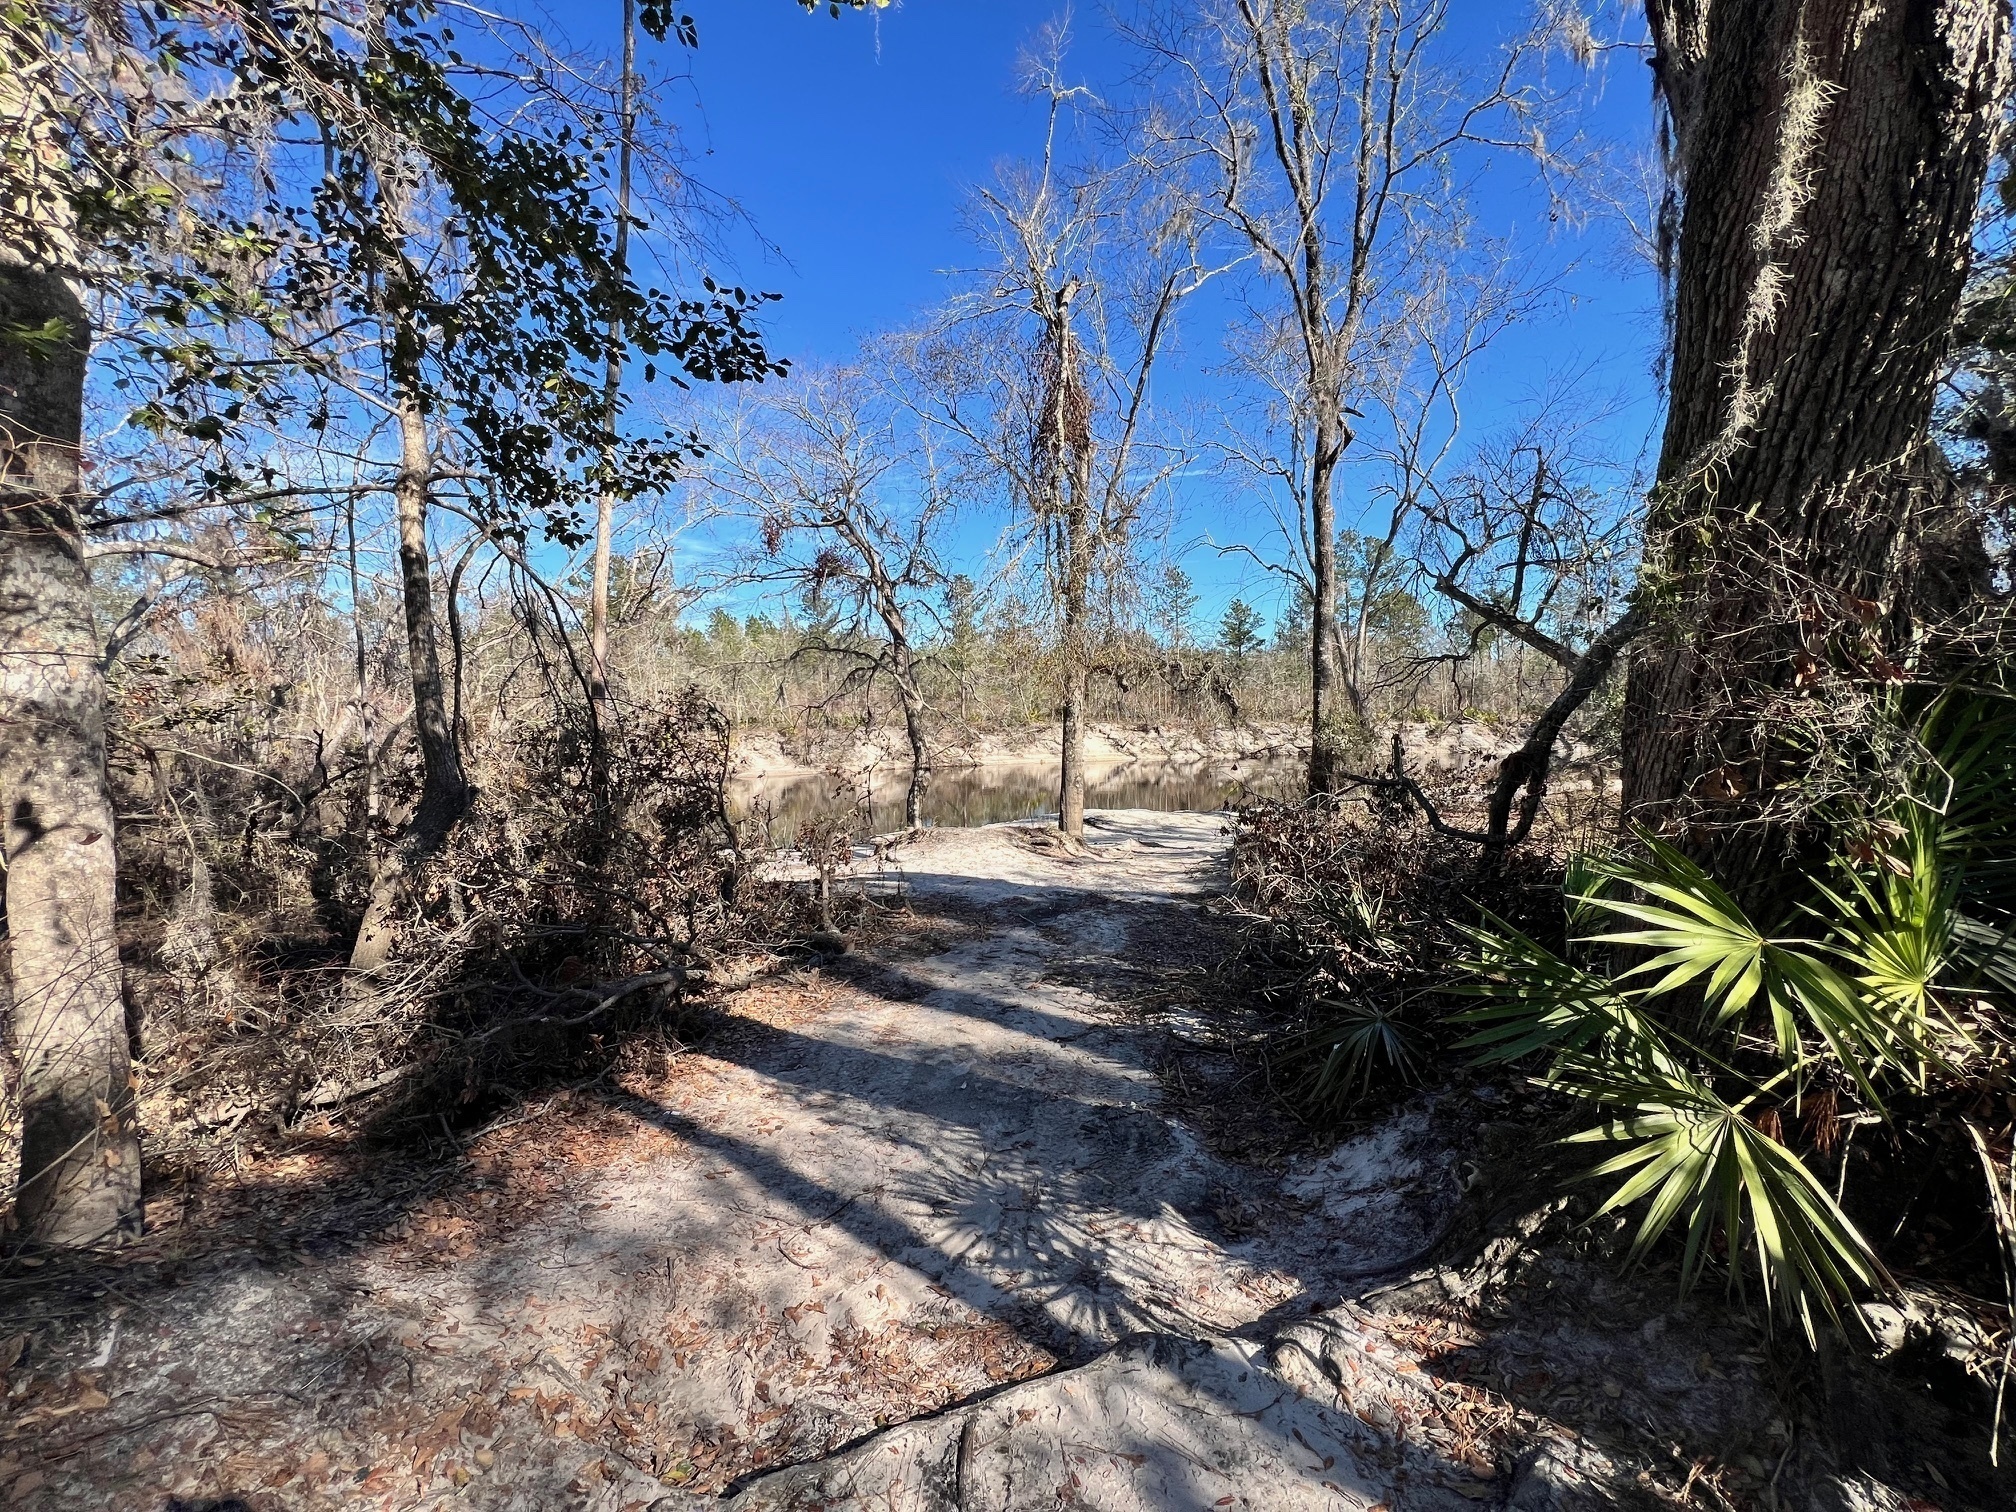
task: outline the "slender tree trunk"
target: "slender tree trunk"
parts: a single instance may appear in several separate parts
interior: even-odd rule
[[[609,699],[608,654],[608,605],[615,498],[606,487],[598,498],[591,584],[590,608],[589,665],[590,695],[595,711],[598,733],[606,718]]]
[[[56,1245],[89,1245],[138,1231],[141,1210],[140,1164],[115,917],[117,876],[113,810],[105,773],[105,690],[78,517],[83,387],[89,347],[88,319],[75,287],[57,272],[28,267],[0,253],[0,843],[4,843],[7,960],[12,992],[12,1033],[21,1068],[23,1142],[16,1218],[29,1238]]]
[[[353,494],[345,503],[347,558],[354,649],[357,708],[361,732],[364,786],[363,841],[367,856],[375,843],[375,834],[379,813],[379,799],[375,724],[370,698],[367,644],[361,599],[361,581],[356,540],[356,499]]]
[[[911,772],[905,800],[905,826],[910,829],[921,829],[923,803],[933,775],[926,737],[923,701],[912,672],[906,668],[898,681],[903,703],[906,733],[911,753]]]
[[[1308,779],[1311,793],[1328,793],[1336,787],[1344,765],[1343,725],[1345,713],[1339,705],[1339,668],[1337,664],[1337,579],[1334,486],[1336,468],[1345,444],[1334,422],[1320,416],[1315,424],[1309,496],[1313,582],[1311,665],[1311,748]]]
[[[1068,487],[1066,523],[1068,557],[1063,589],[1064,688],[1060,774],[1060,831],[1074,839],[1083,839],[1086,801],[1086,769],[1084,747],[1089,677],[1089,620],[1092,555],[1090,510],[1091,454],[1089,445],[1077,450]]]
[[[457,747],[440,660],[432,599],[431,559],[427,536],[427,511],[434,465],[424,414],[416,398],[408,394],[400,406],[401,465],[394,489],[399,541],[398,556],[416,729],[423,765],[422,793],[394,851],[379,870],[350,961],[353,970],[370,973],[385,964],[396,941],[395,909],[413,871],[440,848],[473,800]]]
[[[925,704],[904,619],[891,594],[886,595],[883,615],[890,638],[895,680],[902,705],[907,739],[911,755],[911,770],[905,798],[905,826],[914,830],[922,827],[922,805],[933,774],[926,737]]]
[[[1525,839],[1546,795],[1555,745],[1566,723],[1603,682],[1626,647],[1643,631],[1647,616],[1642,606],[1634,604],[1594,638],[1585,652],[1566,667],[1568,680],[1533,724],[1522,746],[1503,759],[1489,803],[1487,833],[1494,848],[1517,843]],[[1523,791],[1518,824],[1513,826],[1511,810]]]
[[[1070,838],[1082,839],[1085,825],[1086,785],[1084,746],[1085,705],[1088,680],[1082,656],[1078,654],[1077,641],[1082,632],[1083,604],[1081,595],[1075,605],[1067,598],[1064,614],[1064,652],[1059,810],[1059,829]]]
[[[1657,78],[1672,114],[1684,208],[1678,245],[1670,403],[1645,555],[1658,629],[1642,641],[1630,665],[1624,728],[1624,805],[1641,819],[1683,825],[1699,853],[1733,875],[1756,871],[1774,832],[1772,798],[1801,772],[1800,757],[1759,725],[1761,703],[1808,677],[1871,622],[1898,627],[1908,613],[1910,521],[1926,484],[1926,434],[1937,372],[1968,267],[1972,226],[2008,84],[2007,6],[1995,0],[1650,0]]]
[[[609,723],[608,619],[612,545],[616,498],[614,478],[605,478],[597,502],[590,603],[590,693],[598,745]],[[619,123],[617,214],[614,242],[614,275],[619,282],[626,277],[635,109],[635,0],[624,0]],[[610,318],[603,401],[612,431],[622,384],[624,326],[620,318]],[[604,457],[605,470],[614,466],[614,447]],[[597,760],[598,782],[607,780]]]
[[[1053,371],[1047,421],[1050,456],[1046,506],[1059,537],[1056,588],[1059,600],[1061,661],[1059,830],[1070,839],[1083,840],[1085,807],[1084,722],[1087,681],[1084,644],[1090,584],[1089,535],[1091,449],[1088,416],[1080,411],[1086,400],[1078,379],[1070,312],[1079,285],[1074,278],[1058,289],[1051,323]]]

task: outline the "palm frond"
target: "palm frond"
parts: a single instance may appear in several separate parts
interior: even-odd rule
[[[1876,1102],[1875,1078],[1883,1067],[1900,1062],[1900,1033],[1842,973],[1802,941],[1774,939],[1759,931],[1728,892],[1695,863],[1659,837],[1640,832],[1644,855],[1620,855],[1602,863],[1602,873],[1630,890],[1628,895],[1601,895],[1591,900],[1598,909],[1647,927],[1615,930],[1591,936],[1588,943],[1630,946],[1659,952],[1626,970],[1618,981],[1652,977],[1637,989],[1646,999],[1661,998],[1698,983],[1705,1028],[1741,1027],[1754,1010],[1762,1010],[1782,1064],[1799,1076],[1809,1060],[1801,1026],[1817,1034],[1867,1097]]]
[[[1454,1021],[1476,1027],[1459,1044],[1475,1051],[1476,1064],[1507,1064],[1538,1053],[1583,1049],[1604,1036],[1641,1029],[1631,994],[1620,990],[1607,978],[1565,961],[1517,929],[1487,914],[1488,926],[1464,929],[1476,947],[1474,953],[1456,964],[1462,975],[1447,991],[1453,995],[1486,998],[1484,1005],[1453,1014]]]
[[[1575,1140],[1623,1146],[1589,1174],[1624,1178],[1605,1200],[1605,1212],[1644,1204],[1630,1253],[1634,1264],[1676,1226],[1684,1230],[1681,1283],[1694,1285],[1724,1239],[1731,1259],[1752,1252],[1771,1314],[1796,1318],[1810,1339],[1819,1316],[1839,1324],[1842,1301],[1890,1282],[1873,1250],[1799,1157],[1751,1119],[1750,1110],[1784,1083],[1798,1084],[1821,1058],[1839,1066],[1879,1110],[1875,1078],[1893,1065],[1923,1067],[1926,1035],[1909,1002],[1909,981],[1940,925],[1937,911],[1903,894],[1886,915],[1897,927],[1852,935],[1830,915],[1830,942],[1766,937],[1720,884],[1669,844],[1644,834],[1639,853],[1592,860],[1575,892],[1584,944],[1636,947],[1653,953],[1613,979],[1578,966],[1496,919],[1469,933],[1475,945],[1457,991],[1486,1001],[1455,1016],[1473,1029],[1464,1042],[1487,1064],[1546,1055],[1541,1081],[1603,1109],[1604,1121]],[[1739,1066],[1755,1063],[1749,1032],[1766,1025],[1781,1068],[1761,1081]],[[1882,899],[1849,887],[1836,902],[1841,920],[1874,920]],[[1697,1044],[1662,1006],[1690,987],[1699,997]]]
[[[1937,814],[1942,859],[1955,876],[1962,909],[1995,929],[2016,929],[2016,796],[2016,698],[2001,689],[1953,689],[1940,697],[1919,721],[1919,738],[1930,764],[1920,802]]]
[[[1412,1078],[1420,1059],[1414,1032],[1402,1016],[1402,1003],[1362,1000],[1321,999],[1317,1006],[1327,1014],[1324,1023],[1309,1036],[1316,1047],[1328,1046],[1308,1085],[1308,1101],[1338,1112],[1370,1090],[1383,1070],[1403,1078]]]
[[[1840,1305],[1859,1290],[1887,1288],[1892,1279],[1871,1247],[1797,1155],[1748,1120],[1745,1103],[1730,1104],[1701,1079],[1671,1059],[1628,1075],[1615,1061],[1592,1061],[1563,1068],[1560,1083],[1616,1108],[1614,1115],[1569,1142],[1627,1145],[1587,1173],[1593,1179],[1630,1172],[1599,1211],[1616,1211],[1649,1198],[1630,1249],[1635,1264],[1679,1221],[1685,1219],[1686,1241],[1681,1263],[1682,1288],[1697,1283],[1720,1231],[1732,1256],[1748,1243],[1759,1265],[1767,1313],[1796,1317],[1811,1342],[1816,1312],[1840,1326]]]
[[[1932,1068],[1971,1048],[1967,1030],[1946,1008],[1943,989],[1951,985],[1961,923],[1957,883],[1945,860],[1937,815],[1919,806],[1905,806],[1890,830],[1895,837],[1870,871],[1848,859],[1836,860],[1842,886],[1814,883],[1826,911],[1808,906],[1807,913],[1826,926],[1825,946],[1841,963],[1867,1003],[1888,1058],[1921,1085]]]

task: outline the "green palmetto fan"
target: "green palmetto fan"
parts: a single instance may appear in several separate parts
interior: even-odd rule
[[[1950,1011],[1946,999],[1957,982],[1968,922],[1960,911],[1960,877],[1942,849],[1938,816],[1922,808],[1907,805],[1891,827],[1896,833],[1871,877],[1853,865],[1842,865],[1840,885],[1815,884],[1825,908],[1807,911],[1826,932],[1825,948],[1835,957],[1865,1001],[1874,1005],[1876,1022],[1889,1037],[1889,1058],[1921,1088],[1934,1068],[1947,1066],[1973,1048],[1971,1033]]]
[[[1461,964],[1469,978],[1448,989],[1455,995],[1489,999],[1481,1006],[1457,1015],[1457,1020],[1477,1026],[1464,1044],[1475,1051],[1477,1064],[1507,1064],[1534,1055],[1584,1051],[1609,1036],[1634,1029],[1639,1018],[1632,993],[1620,989],[1607,978],[1563,960],[1512,926],[1487,914],[1488,927],[1464,929],[1476,946],[1475,954]]]
[[[1720,1230],[1733,1259],[1746,1248],[1755,1254],[1767,1310],[1796,1318],[1810,1337],[1816,1316],[1839,1322],[1841,1303],[1857,1291],[1889,1285],[1881,1260],[1800,1159],[1751,1118],[1766,1096],[1796,1086],[1818,1055],[1839,1063],[1875,1102],[1874,1078],[1925,1039],[1921,1030],[1898,1028],[1899,1013],[1825,958],[1815,941],[1766,938],[1714,879],[1657,837],[1641,836],[1644,855],[1593,860],[1579,871],[1570,908],[1582,946],[1630,947],[1653,954],[1613,978],[1566,960],[1499,921],[1470,933],[1476,947],[1459,992],[1486,1000],[1457,1016],[1473,1029],[1465,1042],[1485,1064],[1547,1056],[1541,1082],[1605,1109],[1604,1122],[1570,1141],[1626,1146],[1588,1173],[1594,1179],[1630,1173],[1603,1204],[1606,1212],[1647,1201],[1630,1253],[1635,1263],[1675,1224],[1685,1222],[1682,1286],[1697,1282]],[[1777,1069],[1760,1080],[1735,1064],[1753,1024],[1775,1055]],[[1605,931],[1606,918],[1639,927]],[[1741,1089],[1732,1103],[1719,1088]]]
[[[1403,1003],[1325,998],[1317,1004],[1331,1015],[1311,1036],[1315,1047],[1329,1046],[1308,1084],[1308,1099],[1316,1105],[1337,1113],[1369,1089],[1382,1067],[1404,1078],[1413,1074],[1421,1058],[1413,1042],[1413,1032],[1402,1017]]]
[[[1935,704],[1921,724],[1921,737],[1934,770],[1942,781],[1920,806],[1936,814],[1936,850],[1943,877],[1951,886],[1952,931],[1949,943],[1952,960],[1981,974],[2000,993],[2016,992],[2016,699],[1999,691],[1947,695]]]
[[[1796,1152],[1779,1140],[1777,1106],[1822,1069],[1844,1076],[1880,1116],[1882,1083],[1963,1078],[1976,1033],[1955,1009],[1994,996],[2003,1013],[2016,983],[2016,705],[1996,692],[1942,697],[1917,726],[1924,760],[1914,791],[1834,822],[1841,853],[1786,936],[1765,936],[1716,879],[1668,843],[1640,831],[1634,853],[1582,860],[1568,877],[1571,952],[1630,952],[1630,963],[1613,977],[1563,958],[1498,920],[1470,933],[1475,947],[1456,992],[1484,1000],[1456,1017],[1472,1029],[1465,1042],[1483,1064],[1542,1059],[1539,1081],[1601,1109],[1602,1121],[1569,1142],[1622,1146],[1588,1174],[1627,1178],[1608,1195],[1604,1212],[1645,1203],[1630,1255],[1635,1262],[1677,1224],[1685,1223],[1682,1286],[1697,1282],[1722,1236],[1739,1286],[1742,1254],[1753,1253],[1769,1313],[1797,1318],[1810,1339],[1817,1316],[1839,1323],[1843,1301],[1893,1284],[1879,1257]]]
[[[1623,1143],[1627,1148],[1592,1168],[1591,1179],[1631,1173],[1598,1210],[1607,1213],[1649,1198],[1629,1254],[1635,1264],[1676,1221],[1685,1220],[1686,1241],[1680,1268],[1683,1288],[1700,1279],[1717,1229],[1726,1237],[1732,1261],[1748,1240],[1759,1268],[1767,1311],[1795,1316],[1812,1342],[1816,1311],[1839,1327],[1838,1302],[1859,1290],[1886,1289],[1893,1281],[1871,1247],[1800,1158],[1748,1118],[1754,1098],[1728,1104],[1704,1081],[1673,1065],[1657,1085],[1643,1068],[1627,1077],[1600,1063],[1591,1063],[1586,1079],[1570,1066],[1556,1084],[1621,1110],[1597,1127],[1572,1137],[1570,1143]],[[1742,1270],[1733,1271],[1740,1289]]]
[[[1641,926],[1588,936],[1590,944],[1650,949],[1658,953],[1624,971],[1618,983],[1657,976],[1638,990],[1648,999],[1669,997],[1692,985],[1700,993],[1702,1033],[1741,1027],[1760,1009],[1767,1022],[1779,1057],[1796,1078],[1812,1055],[1802,1029],[1811,1029],[1832,1060],[1850,1075],[1864,1096],[1880,1107],[1873,1076],[1883,1067],[1920,1063],[1930,1050],[1921,1037],[1886,1013],[1805,939],[1766,937],[1720,884],[1673,846],[1646,831],[1638,833],[1643,856],[1622,855],[1592,864],[1592,874],[1611,886],[1587,899],[1595,908]]]
[[[1997,690],[1949,694],[1935,703],[1920,723],[1920,736],[1933,770],[1943,782],[1923,784],[1931,789],[1920,805],[1938,813],[1938,845],[1947,867],[1959,875],[1958,891],[1963,912],[1979,924],[2006,932],[2016,925],[2016,795],[2016,696]]]

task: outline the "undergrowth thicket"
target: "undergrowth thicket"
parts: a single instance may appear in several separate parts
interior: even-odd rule
[[[2016,1048],[2016,703],[1994,689],[1890,702],[1883,733],[1884,774],[1845,799],[1835,790],[1789,841],[1793,890],[1756,917],[1754,879],[1716,878],[1667,836],[1543,829],[1539,843],[1500,855],[1434,832],[1408,809],[1350,797],[1243,809],[1235,851],[1235,895],[1247,912],[1246,958],[1259,991],[1281,1011],[1270,1054],[1288,1097],[1313,1121],[1336,1125],[1413,1082],[1480,1071],[1524,1073],[1541,1120],[1567,1118],[1592,1156],[1595,1211],[1633,1217],[1628,1263],[1670,1266],[1683,1290],[1711,1275],[1811,1341],[1821,1327],[1866,1327],[1865,1303],[1887,1302],[1924,1327],[1940,1328],[1999,1416],[2016,1307]]]

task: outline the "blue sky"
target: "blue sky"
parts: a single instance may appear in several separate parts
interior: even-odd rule
[[[758,234],[729,232],[723,264],[740,281],[784,296],[766,312],[773,347],[800,362],[845,360],[861,335],[908,323],[947,293],[945,272],[973,260],[960,232],[960,209],[971,187],[1039,145],[1040,114],[1013,90],[1018,55],[1063,8],[1046,0],[901,0],[885,10],[831,19],[785,0],[687,0],[701,39],[695,55],[653,48],[652,61],[685,69],[660,106],[682,128],[697,178],[740,205]],[[1657,343],[1657,289],[1649,272],[1626,266],[1606,229],[1571,237],[1548,222],[1544,197],[1495,170],[1482,181],[1482,219],[1555,268],[1576,261],[1547,317],[1502,338],[1469,386],[1465,429],[1480,436],[1543,388],[1571,379],[1594,400],[1620,404],[1605,432],[1609,446],[1628,457],[1657,422],[1652,369]],[[1247,540],[1267,551],[1265,518],[1219,479],[1196,479],[1182,493],[1172,537],[1204,595],[1203,616],[1213,622],[1236,591],[1272,608],[1273,587],[1262,573],[1203,544]],[[1620,155],[1649,142],[1653,114],[1643,66],[1634,53],[1613,51],[1589,75],[1587,127]],[[1100,90],[1124,89],[1128,60],[1097,3],[1079,3],[1072,18],[1071,70]],[[1192,308],[1180,386],[1210,389],[1202,375],[1219,353],[1223,305]],[[592,9],[553,11],[554,23],[597,51],[614,43],[617,0],[597,0]],[[1489,0],[1458,0],[1454,36],[1483,52],[1509,13]],[[978,522],[957,545],[974,555],[992,535]]]

